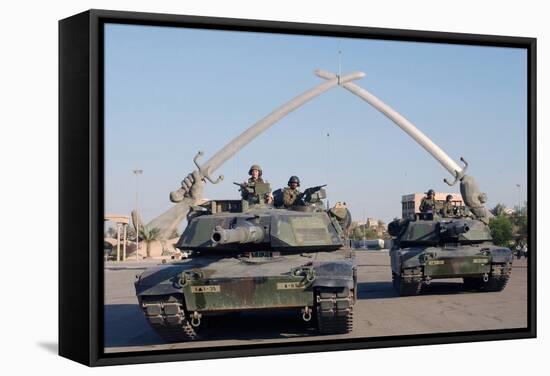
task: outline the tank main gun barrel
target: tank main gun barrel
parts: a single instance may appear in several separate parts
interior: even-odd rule
[[[247,243],[260,243],[265,240],[266,234],[265,230],[261,227],[253,225],[245,225],[247,226],[240,225],[233,229],[225,229],[220,226],[216,226],[212,234],[211,239],[214,245],[223,244],[238,243],[242,244]]]

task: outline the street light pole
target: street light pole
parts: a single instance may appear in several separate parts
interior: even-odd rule
[[[520,184],[516,184],[516,186],[518,189],[518,215],[522,214],[521,213],[521,186]]]
[[[365,249],[366,247],[366,239],[367,221],[366,212],[366,208],[364,208],[364,222],[362,236],[363,234],[363,241],[362,248]]]
[[[144,170],[138,169],[136,169],[132,171],[135,174],[136,178],[136,210],[136,224],[135,222],[136,230],[136,260],[139,260],[139,222],[138,201],[138,175],[142,174]]]

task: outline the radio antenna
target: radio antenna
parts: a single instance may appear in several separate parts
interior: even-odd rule
[[[326,133],[327,145],[327,151],[326,155],[327,155],[326,172],[326,184],[330,186],[329,178],[330,174],[330,133],[328,132]],[[327,199],[327,210],[330,208],[329,199]]]
[[[341,47],[341,41],[339,41],[338,44],[338,82],[340,85],[340,79],[342,70],[341,55],[342,54]]]

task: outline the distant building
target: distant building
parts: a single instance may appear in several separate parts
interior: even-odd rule
[[[367,218],[366,225],[366,227],[370,229],[374,229],[379,237],[383,237],[387,232],[387,226],[384,222],[379,219],[373,218]]]
[[[402,195],[402,218],[413,217],[418,213],[420,213],[420,209],[419,209],[422,198],[427,195],[424,193],[411,193],[413,194]],[[438,201],[445,202],[447,194],[453,196],[452,201],[455,206],[464,206],[464,202],[460,193],[453,193],[435,192],[435,199]]]
[[[367,218],[367,222],[366,223],[368,228],[373,228],[371,227],[378,228],[379,226],[379,220],[374,218]]]
[[[366,221],[360,221],[354,222],[354,223],[351,229],[353,232],[353,229],[358,228],[363,228],[363,232],[364,228],[369,229],[375,230],[378,237],[382,238],[386,236],[387,234],[387,225],[381,220],[374,218],[367,218]]]

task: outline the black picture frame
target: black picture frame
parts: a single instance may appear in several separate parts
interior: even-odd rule
[[[536,38],[468,34],[285,22],[98,10],[90,10],[59,21],[59,290],[59,355],[89,366],[218,358],[327,351],[512,339],[536,337],[536,100]],[[229,346],[211,349],[207,348],[148,352],[106,354],[103,350],[103,254],[100,247],[103,225],[103,49],[103,27],[104,23],[114,23],[277,33],[376,39],[523,48],[527,50],[528,68],[527,138],[528,142],[528,187],[527,196],[529,217],[528,226],[529,239],[528,280],[528,324],[526,329],[495,330],[468,332],[339,340],[315,341],[304,343],[288,343]]]

